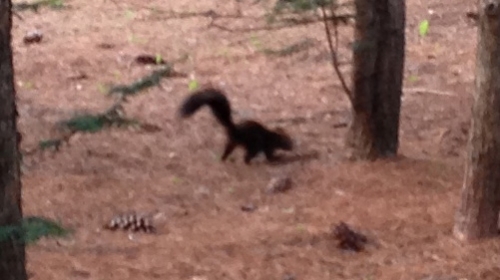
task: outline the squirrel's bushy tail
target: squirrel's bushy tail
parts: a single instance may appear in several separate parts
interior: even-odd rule
[[[225,127],[229,129],[234,127],[234,125],[231,114],[231,109],[229,101],[222,91],[214,88],[208,88],[206,89],[198,90],[185,99],[180,108],[180,115],[184,118],[189,117],[195,113],[198,110],[205,105],[209,106],[212,112],[218,121]]]

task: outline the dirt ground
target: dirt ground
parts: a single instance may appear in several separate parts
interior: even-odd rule
[[[331,67],[322,23],[318,23],[271,30],[256,30],[266,24],[264,7],[251,1],[223,0],[209,1],[67,0],[67,9],[57,10],[42,8],[38,13],[20,12],[24,20],[14,19],[13,41],[23,150],[28,150],[54,134],[54,124],[82,112],[101,112],[115,101],[101,90],[108,84],[128,83],[150,72],[151,67],[133,63],[134,57],[142,53],[159,54],[169,62],[189,55],[189,59],[175,63],[175,69],[193,76],[201,83],[213,82],[227,91],[237,118],[256,118],[270,125],[284,127],[296,140],[295,161],[272,165],[259,158],[249,166],[244,165],[240,149],[224,164],[218,160],[224,141],[223,131],[206,109],[190,119],[181,121],[175,115],[179,103],[188,93],[188,77],[165,78],[160,85],[130,99],[126,106],[128,116],[159,126],[161,131],[151,132],[114,128],[91,134],[77,135],[57,153],[47,152],[25,156],[23,166],[23,195],[25,214],[50,217],[75,230],[72,236],[62,239],[45,239],[28,247],[27,264],[31,279],[42,280],[57,279],[183,279],[198,280],[243,279],[435,279],[500,279],[500,240],[491,240],[466,246],[453,239],[452,228],[460,193],[474,79],[476,27],[465,19],[465,13],[474,8],[472,1],[407,0],[407,54],[405,70],[405,86],[401,122],[401,157],[392,161],[352,162],[344,160],[343,141],[349,116],[349,104]],[[131,210],[152,214],[158,233],[150,234],[105,231],[101,227],[115,214]],[[357,253],[339,250],[330,235],[331,227],[341,221],[366,234],[372,241],[365,252]],[[270,179],[283,174],[290,175],[294,186],[289,192],[271,195],[265,192]],[[262,49],[279,49],[304,40],[308,40],[310,47],[287,56],[268,55]],[[340,60],[350,62],[348,47],[353,26],[341,28]],[[23,45],[23,35],[34,29],[42,30],[45,39],[39,44]],[[418,22],[430,19],[430,33],[422,39],[418,34]],[[221,15],[213,25],[205,13],[210,9]],[[257,206],[255,212],[243,212],[240,207],[250,204]],[[199,13],[175,18],[169,11]],[[350,68],[343,66],[347,76]]]

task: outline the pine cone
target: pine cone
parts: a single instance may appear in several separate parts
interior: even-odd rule
[[[353,230],[344,222],[341,222],[333,228],[332,233],[334,238],[338,241],[338,245],[341,249],[352,250],[358,252],[364,250],[364,247],[368,240],[366,236]]]
[[[126,214],[122,214],[114,216],[109,223],[103,227],[110,230],[115,230],[119,229],[123,230],[127,230],[135,232],[142,231],[142,232],[151,233],[155,231],[155,229],[150,218],[144,215],[140,215],[134,212]]]

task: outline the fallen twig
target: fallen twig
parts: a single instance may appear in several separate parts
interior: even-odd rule
[[[404,88],[403,91],[405,93],[425,93],[438,95],[447,96],[457,96],[454,94],[449,92],[431,89],[425,88]]]
[[[288,117],[275,119],[272,123],[279,123],[290,122],[295,124],[300,123],[301,123],[324,116],[324,115],[340,113],[340,111],[336,110],[327,110],[323,111],[320,111],[310,115],[311,116],[302,116]]]
[[[313,24],[317,23],[323,20],[322,18],[287,18],[281,19],[282,24],[272,25],[267,25],[259,27],[239,28],[230,28],[225,25],[215,23],[215,18],[208,26],[209,28],[212,27],[228,32],[251,32],[264,31],[279,30],[287,28],[292,28],[297,26]],[[330,17],[327,17],[327,20],[338,20],[343,22],[353,17],[352,15],[346,14],[347,15],[342,15]]]

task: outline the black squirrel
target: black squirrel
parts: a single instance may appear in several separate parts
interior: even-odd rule
[[[289,135],[280,128],[273,130],[267,128],[258,122],[253,120],[246,120],[239,123],[234,123],[232,118],[230,102],[222,91],[213,87],[209,87],[194,92],[184,100],[180,107],[179,113],[181,117],[186,118],[191,116],[202,107],[206,105],[210,108],[213,114],[226,131],[227,140],[221,160],[224,162],[237,146],[242,146],[246,151],[244,162],[248,165],[251,160],[261,152],[264,152],[267,160],[272,162],[275,158],[274,151],[278,149],[291,151],[293,148],[293,142]]]

